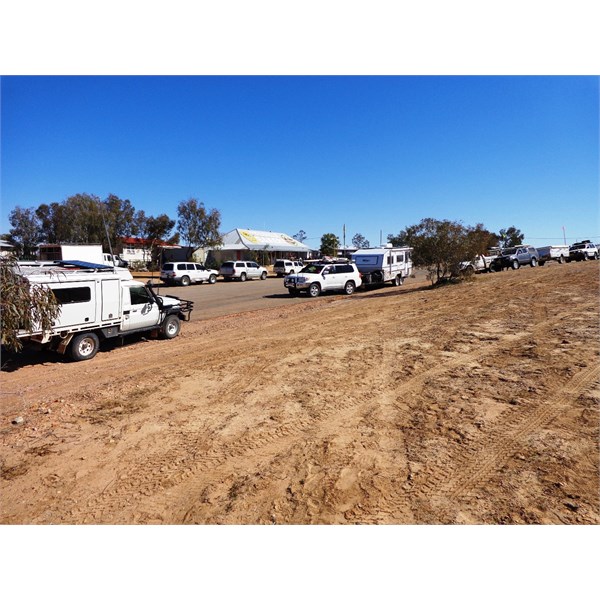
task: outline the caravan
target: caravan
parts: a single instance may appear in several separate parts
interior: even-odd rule
[[[376,248],[362,249],[355,252],[350,259],[355,263],[359,271],[362,275],[362,281],[363,285],[382,285],[389,282],[396,286],[402,285],[404,281],[412,272],[411,248],[407,247],[394,247],[390,244]]]

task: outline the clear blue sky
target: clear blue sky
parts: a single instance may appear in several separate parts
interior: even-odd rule
[[[104,198],[112,192],[150,215],[165,213],[176,219],[176,204],[193,196],[221,212],[223,233],[238,227],[294,233],[305,230],[308,244],[317,248],[322,234],[332,232],[341,238],[344,223],[347,243],[360,231],[373,244],[426,217],[458,220],[470,226],[480,222],[493,231],[513,225],[525,232],[527,242],[535,244],[562,243],[564,225],[568,242],[587,237],[600,243],[599,194],[599,81],[598,77],[520,76],[321,76],[59,77],[2,77],[1,82],[1,233],[9,230],[8,214],[15,206],[34,207],[85,192]]]

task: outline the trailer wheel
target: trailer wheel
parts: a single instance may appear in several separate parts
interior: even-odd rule
[[[165,339],[170,339],[174,338],[179,334],[181,327],[180,320],[177,315],[170,315],[166,317],[166,318],[162,326],[161,331],[161,336]]]
[[[396,275],[395,279],[394,277],[393,285],[396,286],[402,286],[404,281],[401,275]]]
[[[308,294],[309,296],[314,298],[319,296],[321,291],[321,289],[318,283],[311,283],[308,289]]]
[[[346,295],[351,295],[354,293],[355,289],[355,285],[353,281],[347,281],[344,287],[344,291]]]
[[[183,276],[181,280],[181,284],[182,286],[186,286],[190,285],[191,281],[189,277],[189,276],[185,275],[187,276]]]
[[[562,264],[566,261],[565,260],[563,256],[564,255],[560,255],[558,259],[558,263],[561,264]]]
[[[90,332],[86,333],[80,334],[73,338],[70,348],[70,355],[73,360],[77,361],[90,360],[96,355],[99,349],[99,338],[95,333]]]

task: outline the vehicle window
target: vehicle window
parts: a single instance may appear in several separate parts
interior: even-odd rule
[[[186,270],[185,265],[183,264],[177,264],[176,266],[176,270],[180,271],[181,270]]]
[[[260,266],[257,263],[253,262],[249,262],[247,263],[250,268],[257,268]]]
[[[165,263],[163,266],[163,270],[173,270],[173,263]]]
[[[91,299],[91,287],[79,287],[75,288],[56,288],[51,290],[56,298],[58,303],[62,305],[67,304],[89,302]]]
[[[276,267],[281,267],[285,266],[285,265],[284,261],[276,261],[274,265]]]
[[[319,264],[309,264],[303,268],[301,272],[303,273],[314,274],[319,274],[323,270],[324,266]]]
[[[151,302],[151,297],[148,291],[144,286],[138,286],[129,288],[130,292],[131,303],[132,305],[145,304]]]
[[[205,270],[205,269],[204,265],[196,264],[195,267],[195,269],[201,271]]]
[[[234,263],[230,261],[229,261],[222,263],[222,267],[231,268],[234,266]]]
[[[397,263],[404,262],[404,255],[402,254],[398,254],[400,255],[396,255],[396,261]]]
[[[353,269],[351,265],[338,265],[336,268],[336,272],[339,273],[348,273],[353,272]]]
[[[186,268],[188,269],[186,270],[192,270],[192,271],[196,270],[195,264],[191,263],[188,263]]]

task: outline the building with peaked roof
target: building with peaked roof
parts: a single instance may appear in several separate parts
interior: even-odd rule
[[[278,258],[309,258],[312,252],[308,246],[283,233],[237,228],[223,235],[223,244],[214,251],[214,258],[219,263],[228,260],[256,260],[260,256],[264,257],[269,263]]]

